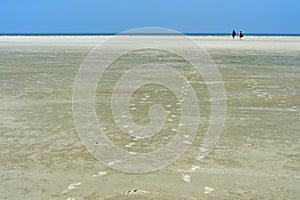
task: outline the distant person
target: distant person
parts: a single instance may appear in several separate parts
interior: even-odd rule
[[[231,35],[232,35],[233,40],[234,39],[236,35],[236,34],[235,30],[233,30]]]
[[[243,31],[240,31],[239,35],[240,41],[244,36],[242,32]]]

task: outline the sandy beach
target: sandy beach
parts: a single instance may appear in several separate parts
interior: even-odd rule
[[[209,124],[210,113],[209,93],[202,79],[195,78],[188,73],[184,76],[195,85],[197,95],[200,99],[199,103],[202,119],[198,133],[194,141],[182,157],[167,167],[157,171],[144,174],[133,174],[117,171],[102,164],[91,155],[82,143],[75,128],[72,111],[72,97],[75,78],[81,64],[92,49],[98,44],[113,36],[0,36],[0,136],[0,199],[156,199],[297,199],[300,195],[300,73],[300,37],[276,36],[246,36],[241,40],[232,40],[230,36],[188,36],[203,47],[218,68],[223,79],[226,92],[226,118],[222,133],[217,144],[205,159],[196,159],[201,144]],[[119,134],[118,129],[111,117],[109,103],[106,98],[112,91],[110,81],[115,81],[126,64],[130,64],[130,58],[125,58],[120,65],[116,65],[104,80],[107,85],[99,85],[96,97],[96,111],[110,139],[125,150],[133,152],[152,151],[168,143],[173,136],[180,113],[172,94],[161,88],[156,90],[162,92],[154,95],[153,88],[144,88],[134,94],[131,110],[133,119],[142,125],[149,123],[148,109],[151,104],[156,101],[169,106],[171,114],[166,128],[171,131],[165,131],[162,136],[157,135],[150,142],[133,140]],[[176,36],[123,36],[127,37],[140,37],[141,41],[151,41],[151,37],[167,40],[178,49],[190,47],[178,46],[180,42]],[[163,57],[167,63],[178,65],[176,57]]]

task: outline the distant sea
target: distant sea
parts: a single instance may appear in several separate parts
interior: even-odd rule
[[[0,33],[0,36],[110,36],[120,34],[118,33]],[[251,36],[300,36],[300,32],[299,34],[290,34],[270,33],[244,33],[244,35]],[[184,35],[195,36],[226,36],[232,34],[230,33],[183,33]],[[121,34],[124,35],[178,35],[176,34],[172,34],[156,33],[152,34],[154,33],[146,34],[148,33],[138,33],[136,34]]]

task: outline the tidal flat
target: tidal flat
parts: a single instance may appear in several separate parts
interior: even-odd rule
[[[180,104],[173,93],[162,87],[149,85],[136,90],[131,97],[129,110],[133,120],[140,125],[147,125],[150,121],[148,110],[152,104],[160,104],[164,105],[168,115],[167,121],[162,131],[149,139],[136,140],[120,131],[113,118],[110,105],[110,97],[114,84],[122,76],[123,68],[132,63],[132,59],[150,55],[149,62],[159,59],[181,69],[185,77],[192,85],[199,100],[201,119],[198,133],[188,150],[177,160],[163,169],[143,174],[131,174],[112,169],[104,165],[90,154],[81,141],[74,124],[72,108],[72,97],[75,78],[78,71],[85,58],[94,47],[112,36],[0,36],[0,43],[0,169],[0,199],[157,199],[298,199],[300,194],[300,37],[286,37],[248,36],[241,41],[222,36],[192,36],[207,52],[218,68],[224,82],[226,94],[226,118],[222,133],[217,143],[208,156],[203,159],[196,159],[210,121],[210,98],[208,89],[201,76],[189,72],[188,66],[174,55],[166,54],[159,50],[141,50],[119,60],[107,71],[102,84],[98,85],[95,97],[95,109],[103,130],[111,141],[126,151],[142,153],[153,151],[166,145],[176,134],[180,120]],[[171,36],[132,36],[143,37],[148,41],[152,37],[161,37],[161,40],[170,40],[175,46],[179,41]]]

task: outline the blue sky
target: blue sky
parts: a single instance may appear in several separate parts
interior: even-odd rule
[[[237,30],[242,30],[246,33],[287,33],[300,34],[300,0],[294,0],[207,0],[205,1],[199,0],[92,0],[6,0],[0,0],[0,33],[116,33],[129,29],[141,27],[161,27],[173,29],[186,33],[224,33],[229,32],[234,28]]]

